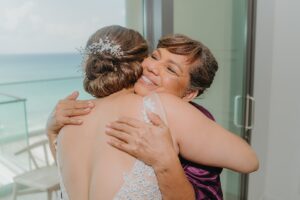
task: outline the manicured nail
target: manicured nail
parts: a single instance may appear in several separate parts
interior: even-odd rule
[[[94,107],[94,103],[90,101],[88,101],[88,106],[90,107]]]
[[[112,129],[108,127],[105,127],[105,132],[110,132]]]
[[[108,141],[107,139],[107,143],[111,145],[113,144],[113,142],[110,138]]]
[[[85,108],[84,111],[88,112],[88,111],[92,110],[89,108]]]

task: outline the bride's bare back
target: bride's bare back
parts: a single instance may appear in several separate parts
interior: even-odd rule
[[[136,159],[129,155],[110,146],[106,141],[111,138],[104,133],[105,125],[121,116],[129,116],[138,119],[143,120],[141,111],[143,107],[142,101],[142,97],[122,91],[105,98],[95,100],[95,109],[88,115],[83,118],[83,125],[79,126],[67,126],[62,129],[59,135],[58,146],[58,162],[61,169],[62,178],[69,198],[73,200],[78,199],[98,199],[113,199],[124,183],[124,174],[129,173],[135,163]]]

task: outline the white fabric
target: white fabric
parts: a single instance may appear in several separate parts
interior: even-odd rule
[[[114,200],[161,200],[162,198],[155,173],[152,167],[147,165],[143,162],[139,160],[136,160],[132,170],[130,173],[124,175],[124,183],[119,191],[114,198]],[[150,95],[143,98],[143,112],[142,110],[144,121],[148,123],[151,123],[147,115],[147,111],[153,112],[157,114],[166,122],[165,114],[158,95],[154,93]]]

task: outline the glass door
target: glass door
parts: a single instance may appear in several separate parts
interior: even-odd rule
[[[247,89],[246,90],[247,82],[247,42],[248,36],[247,32],[248,8],[248,0],[242,0],[238,1],[230,0],[221,1],[217,0],[190,0],[188,1],[174,0],[174,33],[182,33],[187,35],[202,42],[211,49],[218,61],[219,65],[219,69],[217,73],[213,84],[207,91],[196,100],[197,103],[207,108],[214,116],[217,122],[227,129],[244,138],[245,130],[245,120],[246,116],[245,109]],[[244,175],[228,170],[223,170],[221,178],[224,195],[224,199],[229,200],[237,200],[246,198],[246,180]]]

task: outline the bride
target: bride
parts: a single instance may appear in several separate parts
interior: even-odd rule
[[[162,199],[154,171],[151,167],[129,155],[116,149],[109,145],[110,137],[104,133],[108,130],[106,125],[120,117],[125,116],[148,122],[147,112],[151,111],[159,115],[170,128],[175,149],[177,154],[181,154],[184,158],[198,163],[215,164],[219,162],[218,166],[231,167],[227,162],[232,161],[230,153],[233,147],[239,148],[253,157],[253,153],[248,145],[239,138],[216,124],[207,118],[200,112],[192,106],[184,102],[179,98],[169,94],[162,93],[158,94],[154,93],[143,98],[133,93],[132,87],[142,73],[140,63],[147,55],[147,44],[141,35],[135,31],[118,26],[109,26],[99,30],[90,37],[85,50],[86,58],[84,70],[85,74],[84,84],[86,91],[98,98],[93,100],[95,107],[91,113],[80,118],[85,122],[80,126],[65,126],[60,132],[57,143],[57,161],[61,177],[61,187],[64,199],[79,200],[98,199]],[[160,54],[166,53],[167,49],[160,49]],[[206,156],[198,152],[205,152]],[[198,141],[202,141],[200,146]]]

